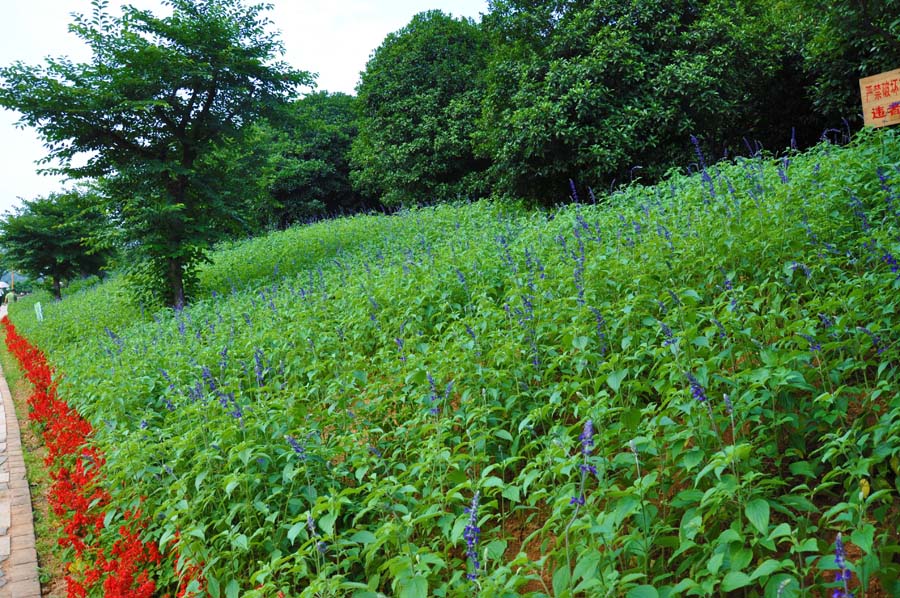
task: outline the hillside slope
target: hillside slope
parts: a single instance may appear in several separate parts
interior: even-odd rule
[[[827,144],[780,160],[741,158],[651,187],[633,187],[593,205],[571,205],[546,214],[485,202],[326,222],[235,245],[216,254],[200,279],[208,294],[182,313],[143,314],[124,300],[116,281],[48,306],[39,324],[27,302],[14,306],[11,317],[21,333],[46,351],[60,374],[59,393],[93,424],[113,505],[101,537],[112,537],[124,511],[139,505],[149,522],[145,536],[182,555],[174,578],[169,565],[155,574],[161,586],[175,592],[179,577],[214,596],[404,596],[628,595],[633,598],[688,595],[797,596],[836,586],[835,539],[842,533],[852,571],[850,586],[897,592],[900,544],[900,396],[898,293],[900,281],[900,136],[884,130],[841,148]]]

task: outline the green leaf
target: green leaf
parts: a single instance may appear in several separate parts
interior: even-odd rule
[[[763,535],[767,535],[770,515],[770,507],[766,500],[758,498],[748,502],[745,508],[745,514],[752,525]]]
[[[727,574],[722,582],[721,589],[726,592],[729,592],[749,585],[752,581],[750,577],[744,573],[739,571],[732,571]]]
[[[238,598],[240,592],[240,588],[237,579],[231,579],[227,585],[225,590],[225,594],[226,598]]]
[[[628,367],[608,374],[606,382],[609,386],[614,392],[618,392],[622,382],[627,376],[629,372]]]
[[[595,573],[603,557],[601,553],[595,549],[588,549],[575,564],[573,575],[574,579],[588,579],[591,574]]]
[[[633,588],[628,591],[625,598],[659,598],[659,593],[652,585],[642,585]]]
[[[508,500],[515,502],[520,502],[520,491],[519,487],[514,485],[510,485],[503,489],[501,495]]]
[[[320,518],[318,522],[319,527],[321,528],[325,535],[330,536],[334,535],[334,527],[336,516],[334,513],[329,512]]]
[[[296,538],[299,534],[305,527],[305,522],[297,522],[292,525],[287,534],[289,542],[293,543]]]
[[[761,564],[751,573],[750,578],[751,581],[761,577],[765,577],[782,570],[783,568],[782,564],[778,561],[773,559],[768,559]]]
[[[564,566],[558,568],[554,573],[552,579],[553,592],[555,596],[561,596],[568,591],[571,581],[569,568]]]
[[[489,560],[497,560],[501,559],[508,545],[506,541],[500,540],[493,540],[484,547],[483,552]]]
[[[723,563],[725,555],[723,552],[717,552],[710,557],[707,562],[707,568],[711,574],[716,575],[719,571]]]
[[[851,535],[851,541],[861,549],[866,554],[871,554],[873,547],[875,528],[872,524],[867,524],[860,529],[854,531]]]
[[[401,583],[399,595],[400,598],[428,598],[428,582],[427,578],[421,575],[415,575],[415,576]]]
[[[791,528],[789,524],[785,523],[781,523],[772,530],[768,535],[768,539],[773,540],[783,537],[790,536],[791,532]]]
[[[505,487],[505,482],[501,478],[494,476],[489,476],[481,481],[481,486],[485,488],[496,487]]]
[[[212,598],[220,598],[221,594],[221,586],[219,581],[217,577],[210,575],[206,577],[207,586],[207,590]]]
[[[363,530],[355,533],[350,537],[350,541],[356,543],[367,545],[373,543],[377,541],[377,537],[371,532]]]

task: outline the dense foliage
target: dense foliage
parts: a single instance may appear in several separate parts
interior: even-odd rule
[[[237,217],[229,194],[218,193],[219,174],[203,167],[205,155],[226,138],[238,136],[245,125],[294,92],[298,86],[312,84],[311,76],[274,60],[283,49],[275,36],[266,29],[265,5],[244,6],[241,0],[168,0],[171,15],[163,17],[126,5],[120,18],[109,14],[106,0],[94,0],[92,16],[76,15],[71,30],[90,47],[93,55],[90,63],[77,64],[66,58],[48,59],[45,65],[31,66],[19,63],[0,69],[0,106],[22,112],[21,123],[37,128],[49,150],[47,161],[60,160],[59,172],[76,178],[102,177],[126,245],[141,256],[164,285],[159,285],[169,305],[184,306],[186,281],[210,243],[232,228]],[[71,162],[78,155],[87,155],[85,164]]]
[[[475,157],[472,138],[481,107],[482,73],[486,65],[489,47],[481,28],[470,20],[453,18],[438,11],[417,14],[405,28],[389,35],[371,57],[357,85],[361,116],[360,133],[354,143],[351,155],[355,185],[363,192],[378,197],[387,205],[410,205],[475,197],[484,193],[482,177],[487,162]]]
[[[792,37],[802,43],[805,69],[816,79],[811,96],[815,102],[817,111],[833,119],[844,117],[859,123],[859,96],[857,79],[900,67],[900,3],[896,0],[803,0],[795,3],[785,3],[781,17],[791,24]]]
[[[45,350],[60,372],[58,392],[95,427],[91,446],[106,452],[104,526],[86,531],[85,543],[110,546],[129,528],[124,516],[139,507],[147,522],[141,538],[155,543],[169,563],[154,574],[160,592],[188,589],[217,596],[520,596],[624,595],[634,598],[702,595],[793,596],[882,589],[898,593],[900,437],[897,298],[900,287],[900,136],[884,130],[843,149],[827,144],[780,159],[742,158],[650,187],[632,186],[596,206],[579,204],[544,213],[488,201],[323,222],[224,248],[199,274],[203,298],[182,312],[141,313],[120,298],[115,280],[49,306],[38,324],[28,302],[12,306],[11,315],[20,333]],[[73,576],[91,564],[74,561]]]
[[[820,136],[825,121],[809,117],[811,105],[804,92],[808,85],[790,39],[784,36],[784,26],[776,26],[765,2],[704,1],[578,2],[494,0],[483,24],[492,35],[496,49],[492,57],[484,115],[478,134],[484,149],[493,160],[497,191],[535,201],[558,201],[569,194],[569,179],[573,179],[586,197],[588,186],[603,188],[639,177],[655,181],[673,165],[687,163],[693,151],[688,137],[696,135],[712,148],[715,157],[744,150],[745,137],[777,151],[790,145],[792,127],[799,131],[804,145]]]
[[[720,157],[809,147],[824,136],[846,139],[860,126],[857,78],[900,66],[899,0],[821,0],[628,0],[492,0],[481,23],[434,11],[419,14],[374,50],[358,83],[358,97],[315,92],[288,104],[299,86],[312,86],[312,76],[276,60],[283,48],[264,19],[266,5],[246,6],[242,0],[174,0],[165,19],[130,7],[118,18],[107,13],[107,0],[94,0],[92,16],[77,16],[71,28],[95,53],[88,65],[52,58],[43,66],[16,64],[0,69],[0,105],[21,111],[23,124],[36,127],[48,143],[47,163],[62,161],[57,171],[76,177],[99,177],[120,245],[126,251],[140,303],[182,305],[196,280],[196,269],[210,244],[340,213],[486,197],[548,205],[578,199],[633,181],[656,182],[674,167],[702,168]],[[85,165],[70,161],[79,152],[91,156]]]
[[[0,221],[0,244],[3,248],[3,258],[5,266],[25,273],[33,278],[47,278],[55,298],[60,299],[62,284],[77,277],[100,274],[111,256],[111,250],[105,240],[110,220],[100,207],[100,201],[95,191],[87,189],[75,189],[30,201],[25,199],[20,207]]]

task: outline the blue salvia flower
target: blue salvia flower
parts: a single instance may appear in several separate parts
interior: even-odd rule
[[[723,325],[720,321],[715,318],[712,318],[712,321],[715,325],[719,331],[719,337],[723,339],[727,338],[727,332]]]
[[[728,394],[724,394],[723,399],[725,407],[726,412],[729,416],[733,414],[733,404],[731,399]]]
[[[685,375],[690,385],[691,395],[699,402],[704,404],[707,400],[706,392],[704,388],[692,373],[688,372]]]
[[[108,327],[104,327],[105,332],[109,337],[119,348],[118,353],[121,353],[124,348],[124,341],[115,333]]]
[[[188,388],[188,397],[193,401],[197,401],[203,399],[203,386],[202,382],[197,382],[193,387]]]
[[[866,232],[869,231],[870,227],[867,216],[865,212],[863,204],[856,196],[851,193],[850,199],[850,203],[853,209],[853,213],[861,221],[862,230]]]
[[[229,414],[236,419],[242,420],[243,416],[243,411],[240,406],[236,401],[234,393],[228,393],[226,401],[223,407],[227,406],[228,401],[230,401],[233,407],[232,411],[229,412]]]
[[[286,440],[301,461],[305,461],[307,458],[307,452],[305,447],[301,445],[297,439],[290,435],[285,435]]]
[[[794,261],[792,261],[790,265],[791,270],[795,272],[798,268],[803,272],[806,278],[811,278],[811,272],[809,268],[804,264]]]
[[[211,392],[217,391],[218,386],[208,366],[204,365],[202,368],[202,376],[203,380],[207,383]]]
[[[593,424],[591,419],[588,419],[585,423],[582,433],[579,437],[582,447],[582,454],[585,456],[590,456],[594,445],[593,437],[594,433]]]
[[[588,473],[596,475],[597,471],[595,466],[587,463],[587,459],[591,456],[594,446],[593,438],[594,434],[593,422],[589,418],[585,423],[582,433],[579,437],[582,448],[581,452],[582,456],[585,461],[580,467],[583,475]]]
[[[430,390],[429,399],[431,406],[428,412],[433,415],[437,415],[441,412],[438,406],[438,395],[436,382],[429,371],[426,376],[431,388]]]
[[[319,552],[323,554],[327,549],[327,543],[321,540],[316,528],[315,521],[309,513],[307,519],[307,528],[309,532],[311,538],[316,539],[316,547]]]
[[[227,369],[228,357],[228,348],[229,347],[225,346],[220,353],[221,360],[220,363],[220,367],[223,371]]]
[[[697,156],[701,171],[701,180],[709,186],[710,197],[715,197],[715,186],[713,181],[707,170],[705,159],[698,140],[696,136],[692,135],[691,134],[690,139],[694,147]]]
[[[847,565],[845,549],[840,532],[838,534],[835,543],[835,564],[838,568],[835,579],[835,581],[841,583],[842,587],[836,588],[832,595],[832,598],[853,598],[853,594],[849,592],[848,583],[852,579],[852,574]]]
[[[466,542],[467,548],[466,554],[472,566],[472,572],[467,574],[466,578],[471,581],[475,581],[480,573],[481,567],[478,554],[478,547],[480,539],[481,530],[478,526],[478,512],[480,493],[476,491],[472,499],[471,505],[464,510],[469,515],[468,522],[464,529],[463,536]]]
[[[894,256],[890,252],[886,252],[882,258],[882,261],[889,265],[892,272],[896,273],[900,270],[900,266]]]
[[[684,305],[683,304],[675,292],[670,289],[666,289],[669,295],[672,299],[675,305],[680,306]]]
[[[664,348],[671,345],[677,346],[678,342],[669,326],[663,322],[660,322],[661,331],[665,337],[665,339],[662,344]]]
[[[821,344],[813,336],[801,333],[796,333],[801,337],[805,339],[809,344],[809,349],[813,352],[817,352],[821,350]]]
[[[900,199],[900,194],[895,194],[888,181],[887,174],[883,168],[879,167],[877,173],[883,190],[887,193],[886,202],[888,210],[892,214],[900,216],[900,212],[895,209],[894,204],[894,199]]]
[[[818,317],[822,326],[827,329],[835,326],[834,320],[829,316],[823,313],[818,313]]]
[[[264,367],[263,360],[264,356],[263,351],[257,347],[254,353],[255,369],[255,375],[258,387],[264,386],[266,369]]]
[[[147,421],[142,419],[140,423],[140,429],[146,429],[150,426],[149,425]]]
[[[858,327],[858,331],[859,330],[867,335],[872,341],[873,345],[876,349],[876,353],[880,355],[885,351],[886,347],[882,343],[880,337],[867,328],[865,327]]]
[[[160,372],[165,381],[169,383],[169,387],[168,385],[169,390],[174,391],[176,390],[176,388],[168,373],[165,369],[160,369]]]
[[[606,351],[606,336],[604,332],[605,324],[606,324],[605,319],[599,310],[591,306],[590,309],[595,318],[597,335],[600,346],[600,351],[601,355],[605,355]]]
[[[579,199],[577,191],[576,186],[573,180],[570,177],[569,182],[569,184],[572,198],[575,203],[579,203]]]
[[[395,341],[397,345],[400,356],[399,358],[401,362],[406,362],[406,357],[404,353],[404,339],[396,336]]]
[[[790,163],[789,159],[785,156],[783,159],[782,164],[778,169],[778,174],[783,184],[787,185],[789,183],[789,179],[787,175],[786,171]]]

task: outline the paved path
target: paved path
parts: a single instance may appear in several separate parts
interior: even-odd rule
[[[0,598],[38,598],[42,595],[39,582],[30,490],[26,476],[20,433],[10,389],[0,369],[0,457],[0,562]],[[0,307],[0,318],[6,315],[6,305]]]

